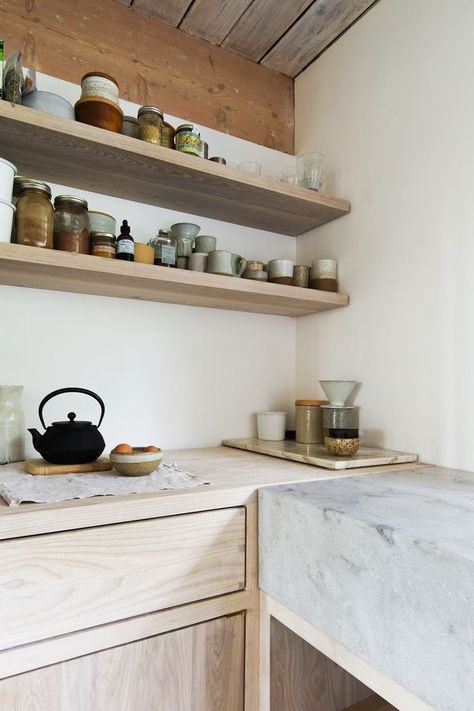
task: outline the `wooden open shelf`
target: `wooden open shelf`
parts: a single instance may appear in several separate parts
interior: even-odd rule
[[[16,164],[19,174],[149,204],[288,235],[298,235],[350,212],[349,201],[281,183],[270,178],[250,174],[231,167],[217,164],[121,135],[19,106],[0,101],[0,155]]]
[[[348,297],[342,294],[253,281],[210,274],[121,261],[0,242],[0,284],[143,300],[287,316],[300,316],[347,305]]]

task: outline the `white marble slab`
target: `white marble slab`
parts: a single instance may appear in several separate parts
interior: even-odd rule
[[[260,586],[265,591],[436,709],[443,711],[463,711],[474,707],[474,474],[432,467],[326,481],[301,483],[261,489],[259,495]]]
[[[329,454],[323,444],[309,445],[295,442],[294,440],[274,441],[267,441],[254,438],[250,439],[226,439],[222,441],[222,445],[254,452],[334,470],[350,469],[364,467],[415,462],[419,459],[417,454],[397,452],[388,450],[361,447],[356,454],[351,457],[340,457]]]

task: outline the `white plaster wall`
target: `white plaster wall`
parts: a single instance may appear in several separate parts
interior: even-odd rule
[[[297,239],[298,262],[317,257],[336,257],[339,263],[341,289],[351,295],[349,308],[297,320],[297,397],[320,395],[318,378],[354,379],[363,382],[356,401],[361,407],[361,423],[366,443],[419,452],[424,461],[474,470],[474,216],[473,207],[474,173],[474,3],[470,0],[382,0],[296,80],[296,151],[322,151],[330,167],[329,187],[333,193],[352,200],[352,214]]]
[[[295,350],[295,323],[293,319],[272,316],[1,286],[0,291],[2,334],[0,340],[0,384],[24,384],[23,404],[27,426],[38,426],[37,407],[43,396],[54,389],[67,386],[87,387],[103,396],[107,410],[102,430],[109,448],[121,440],[137,445],[151,443],[167,448],[218,445],[223,437],[252,436],[256,431],[254,412],[263,409],[288,409],[292,404],[294,394]],[[87,192],[70,187],[53,185],[53,196],[66,193],[87,197],[90,208],[111,212],[118,220],[129,219],[135,239],[145,243],[158,229],[179,221],[193,221],[201,225],[203,233],[216,235],[220,248],[236,251],[250,258],[294,257],[296,246],[293,238]],[[277,172],[289,159],[283,154],[207,129],[205,134],[213,154],[224,155],[234,162],[253,159],[261,160],[265,173]],[[65,82],[40,75],[38,88],[57,92],[74,102],[79,97],[79,88]],[[63,396],[45,407],[46,420],[63,419],[70,409],[71,401]],[[73,403],[79,419],[97,418],[98,407],[86,398],[75,397]],[[126,113],[136,113],[138,106],[122,101]],[[28,455],[34,455],[28,436]],[[171,116],[171,121],[176,124],[181,119]]]

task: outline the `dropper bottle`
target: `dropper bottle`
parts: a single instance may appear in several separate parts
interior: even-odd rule
[[[121,233],[117,236],[116,251],[116,258],[119,259],[129,261],[134,261],[134,240],[130,233],[130,227],[128,224],[127,220],[123,220],[121,227]]]

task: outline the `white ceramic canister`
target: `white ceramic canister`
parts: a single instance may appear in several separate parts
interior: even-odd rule
[[[285,430],[287,413],[278,411],[267,411],[263,412],[257,413],[257,423],[258,439],[270,441],[281,441],[285,439]]]
[[[16,209],[13,204],[5,200],[0,200],[0,242],[11,242],[13,219]]]
[[[99,72],[91,72],[85,75],[84,75],[81,81],[81,99],[97,97],[106,99],[118,105],[119,103],[119,87],[114,78],[109,75]]]
[[[0,387],[0,464],[4,464],[12,462],[23,461],[25,457],[24,449],[25,445],[25,427],[23,411],[21,405],[21,397],[23,390],[23,386],[11,386],[5,385]]]
[[[13,184],[14,178],[17,172],[16,166],[5,159],[0,158],[0,200],[9,202],[12,200]]]

